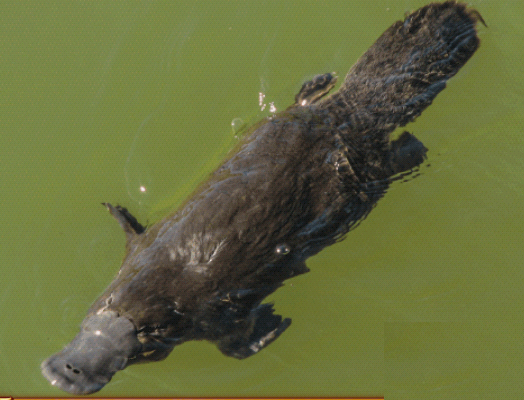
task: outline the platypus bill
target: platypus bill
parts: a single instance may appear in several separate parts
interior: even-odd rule
[[[474,25],[482,19],[478,12],[450,0],[441,4],[433,3],[407,15],[404,21],[396,21],[352,67],[338,91],[326,97],[337,78],[332,74],[319,75],[304,85],[288,109],[255,125],[233,155],[210,176],[178,211],[146,229],[125,208],[104,203],[127,235],[126,254],[116,278],[90,308],[78,334],[66,348],[41,363],[42,374],[54,385],[73,394],[88,394],[100,390],[116,372],[131,364],[164,359],[176,346],[190,340],[207,340],[215,343],[224,354],[240,359],[253,355],[274,341],[289,327],[291,320],[274,314],[272,306],[261,302],[287,279],[308,271],[304,260],[341,238],[369,213],[393,180],[411,171],[424,161],[427,148],[407,131],[394,141],[388,138],[393,129],[415,120],[480,46]]]

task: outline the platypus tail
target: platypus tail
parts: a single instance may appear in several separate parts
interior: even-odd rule
[[[432,3],[406,16],[405,20],[394,23],[371,47],[350,70],[340,90],[324,101],[323,106],[344,114],[339,117],[353,128],[361,132],[367,128],[390,132],[398,126],[402,126],[415,119],[445,87],[448,79],[456,74],[474,53],[480,44],[474,27],[478,21],[485,24],[480,14],[475,10],[452,1],[441,3]]]

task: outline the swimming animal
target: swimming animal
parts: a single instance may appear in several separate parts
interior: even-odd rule
[[[41,363],[42,374],[54,385],[70,393],[85,394],[96,392],[109,382],[115,373],[133,363],[162,360],[178,345],[190,340],[207,340],[216,344],[225,355],[241,359],[254,355],[279,337],[291,325],[291,319],[275,314],[272,305],[261,302],[290,278],[307,272],[306,259],[339,240],[369,213],[396,177],[411,171],[424,161],[427,148],[414,136],[406,131],[395,140],[389,138],[394,129],[414,120],[446,86],[446,81],[458,72],[480,45],[475,26],[482,18],[478,12],[454,1],[426,5],[394,23],[352,67],[338,91],[326,96],[337,80],[333,74],[319,75],[305,83],[288,109],[261,121],[252,127],[234,153],[200,186],[180,209],[146,229],[123,207],[104,204],[123,229],[127,238],[125,258],[116,278],[90,308],[78,334],[64,349]]]

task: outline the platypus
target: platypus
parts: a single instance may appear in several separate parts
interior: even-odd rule
[[[247,132],[239,145],[177,211],[147,228],[140,224],[125,207],[104,204],[123,229],[127,239],[125,257],[116,278],[90,308],[78,334],[64,349],[41,363],[42,374],[54,385],[70,393],[85,394],[96,392],[109,382],[115,373],[133,363],[162,360],[178,345],[190,340],[209,340],[225,355],[241,359],[254,355],[279,337],[291,325],[291,319],[274,313],[273,305],[262,301],[290,278],[307,272],[306,259],[345,237],[348,232],[366,217],[394,180],[417,169],[426,157],[426,148],[412,133],[404,132],[393,141],[389,136],[395,129],[415,120],[480,46],[475,27],[482,18],[478,12],[454,1],[430,4],[411,13],[388,28],[350,70],[337,92],[327,95],[337,79],[333,73],[319,75],[304,84],[292,105],[285,110],[262,120]]]

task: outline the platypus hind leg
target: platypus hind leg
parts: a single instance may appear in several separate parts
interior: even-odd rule
[[[386,170],[390,176],[403,172],[407,172],[419,166],[425,160],[427,149],[415,136],[405,131],[397,139],[392,141],[388,161],[386,165]]]

